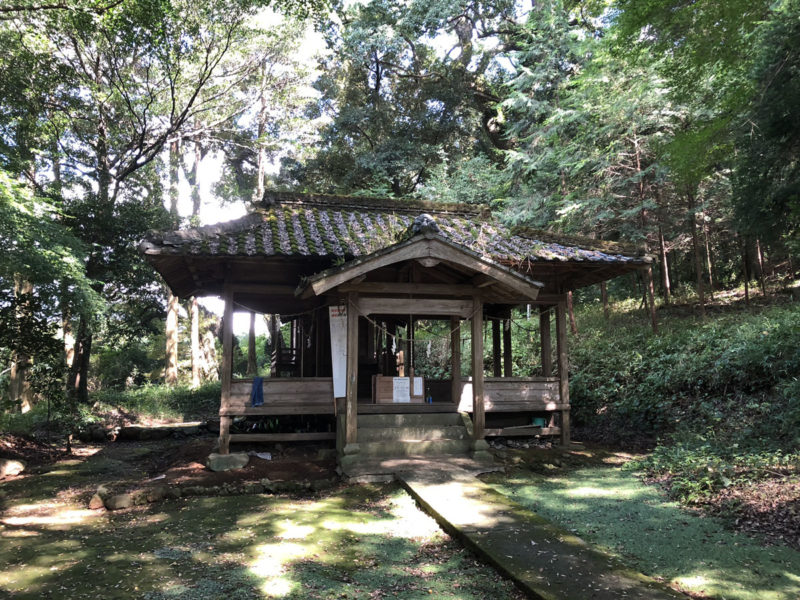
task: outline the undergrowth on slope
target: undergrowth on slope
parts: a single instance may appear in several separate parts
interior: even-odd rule
[[[657,336],[641,323],[619,315],[607,323],[593,307],[579,315],[583,331],[571,341],[571,398],[575,421],[586,426],[591,435],[622,444],[638,436],[659,441],[652,455],[636,464],[653,477],[667,479],[673,494],[685,501],[698,501],[723,487],[795,472],[800,462],[800,306],[769,307],[757,313],[741,311],[711,316],[706,320],[670,315],[662,318],[662,330]]]

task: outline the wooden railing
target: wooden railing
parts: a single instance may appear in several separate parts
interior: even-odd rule
[[[334,414],[332,377],[320,377],[318,378],[264,378],[263,383],[264,404],[256,407],[251,406],[252,379],[244,379],[234,380],[231,385],[230,402],[220,408],[220,416],[254,415],[330,414]]]
[[[557,411],[568,407],[560,402],[558,378],[550,378],[534,377],[530,378],[493,377],[484,379],[484,408],[487,412]],[[473,395],[471,378],[465,378],[462,384],[462,390],[459,405],[459,411],[472,412],[473,406]]]

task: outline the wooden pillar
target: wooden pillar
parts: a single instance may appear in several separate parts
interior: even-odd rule
[[[223,329],[222,333],[223,343],[223,354],[221,378],[221,412],[226,413],[220,417],[220,427],[219,450],[220,454],[229,454],[231,417],[227,415],[230,405],[232,374],[233,334],[233,294],[231,286],[226,282],[224,288],[223,296],[224,304]]]
[[[346,428],[345,441],[346,445],[357,443],[357,392],[358,370],[358,295],[351,292],[348,296],[347,311],[347,346],[346,379],[346,405],[345,410],[346,414],[345,423]]]
[[[559,403],[568,407],[561,409],[561,445],[568,445],[570,441],[570,415],[569,406],[568,362],[566,310],[566,302],[563,300],[557,304],[556,311],[556,328],[558,360],[559,392]]]
[[[491,319],[492,333],[492,348],[493,370],[493,377],[502,377],[502,363],[501,340],[500,323],[499,319],[496,317]]]
[[[507,317],[503,321],[503,355],[504,359],[503,374],[506,377],[513,377],[513,361],[512,346],[511,323],[511,311],[509,310]]]
[[[654,286],[652,266],[648,266],[647,271],[647,290],[649,309],[653,332],[658,334],[658,327],[654,299]]]
[[[450,324],[451,354],[451,398],[452,402],[458,405],[460,400],[462,388],[461,375],[461,339],[459,326],[460,322],[459,317],[450,317]]]
[[[541,353],[542,375],[545,377],[552,377],[553,369],[552,360],[551,327],[550,306],[539,306],[539,320],[541,347]]]
[[[484,438],[485,424],[484,401],[483,349],[483,303],[481,297],[475,297],[474,302],[474,313],[472,317],[471,337],[472,345],[472,372],[473,394],[473,440],[480,440]]]

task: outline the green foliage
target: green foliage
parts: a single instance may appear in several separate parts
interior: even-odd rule
[[[206,384],[196,389],[184,385],[178,386],[148,385],[126,390],[105,390],[94,392],[91,396],[94,403],[93,411],[97,412],[115,410],[130,414],[138,420],[145,419],[188,420],[206,418],[216,414],[219,408],[220,384],[216,382]]]
[[[501,78],[495,58],[508,34],[516,31],[513,3],[505,0],[465,4],[449,0],[415,1],[403,5],[383,0],[345,7],[338,22],[331,21],[326,30],[327,42],[333,53],[322,63],[324,73],[315,84],[322,97],[311,109],[311,116],[328,115],[331,124],[323,130],[319,152],[299,174],[299,184],[316,191],[400,195],[412,194],[445,160],[458,161],[472,156],[476,147],[490,151],[500,140],[489,123],[493,118],[496,84]],[[436,46],[450,39],[453,47],[443,51]],[[501,45],[485,46],[481,40],[492,38]]]
[[[752,70],[756,91],[745,114],[745,124],[741,127],[739,143],[743,151],[738,161],[734,201],[738,219],[744,231],[767,240],[784,240],[797,254],[800,250],[800,160],[800,61],[796,49],[800,41],[800,3],[796,0],[777,2],[770,19],[760,26],[753,35],[756,49]]]
[[[657,337],[651,334],[642,323],[623,323],[620,317],[605,325],[599,315],[582,317],[583,332],[571,346],[571,397],[575,421],[605,431],[606,439],[623,440],[640,436],[662,438],[652,455],[638,464],[653,476],[668,477],[672,494],[686,502],[698,501],[722,487],[758,479],[800,467],[798,430],[800,426],[800,386],[796,375],[800,370],[800,308],[793,306],[768,308],[757,314],[733,313],[698,323],[692,318],[670,317]],[[587,317],[593,325],[587,328]]]

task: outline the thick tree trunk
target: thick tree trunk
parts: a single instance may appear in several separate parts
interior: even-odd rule
[[[247,374],[250,376],[256,376],[258,370],[256,356],[256,345],[255,322],[255,313],[251,311],[250,313],[248,343],[248,351]]]
[[[170,293],[168,298],[165,333],[166,337],[165,384],[171,386],[176,385],[178,381],[178,311],[179,303],[178,298]]]
[[[69,372],[67,389],[69,394],[78,401],[84,403],[88,403],[88,382],[89,362],[91,354],[92,340],[92,335],[86,322],[85,318],[81,316],[79,321],[75,345],[74,359]]]
[[[696,281],[700,315],[705,318],[705,293],[704,289],[702,260],[698,236],[695,209],[695,199],[692,191],[687,191],[687,200],[688,216],[690,224],[690,230],[692,242],[694,263],[694,267],[696,275]]]
[[[13,351],[9,381],[9,394],[12,405],[19,406],[20,412],[25,413],[31,410],[34,404],[33,394],[28,376],[32,361],[29,355],[18,348]],[[14,287],[15,314],[17,321],[23,321],[30,309],[28,304],[29,296],[34,291],[31,283],[15,276]]]
[[[671,297],[671,293],[668,256],[662,227],[659,225],[658,233],[659,241],[659,249],[661,264],[661,273],[662,295],[664,300],[664,304],[668,306],[670,303]]]

